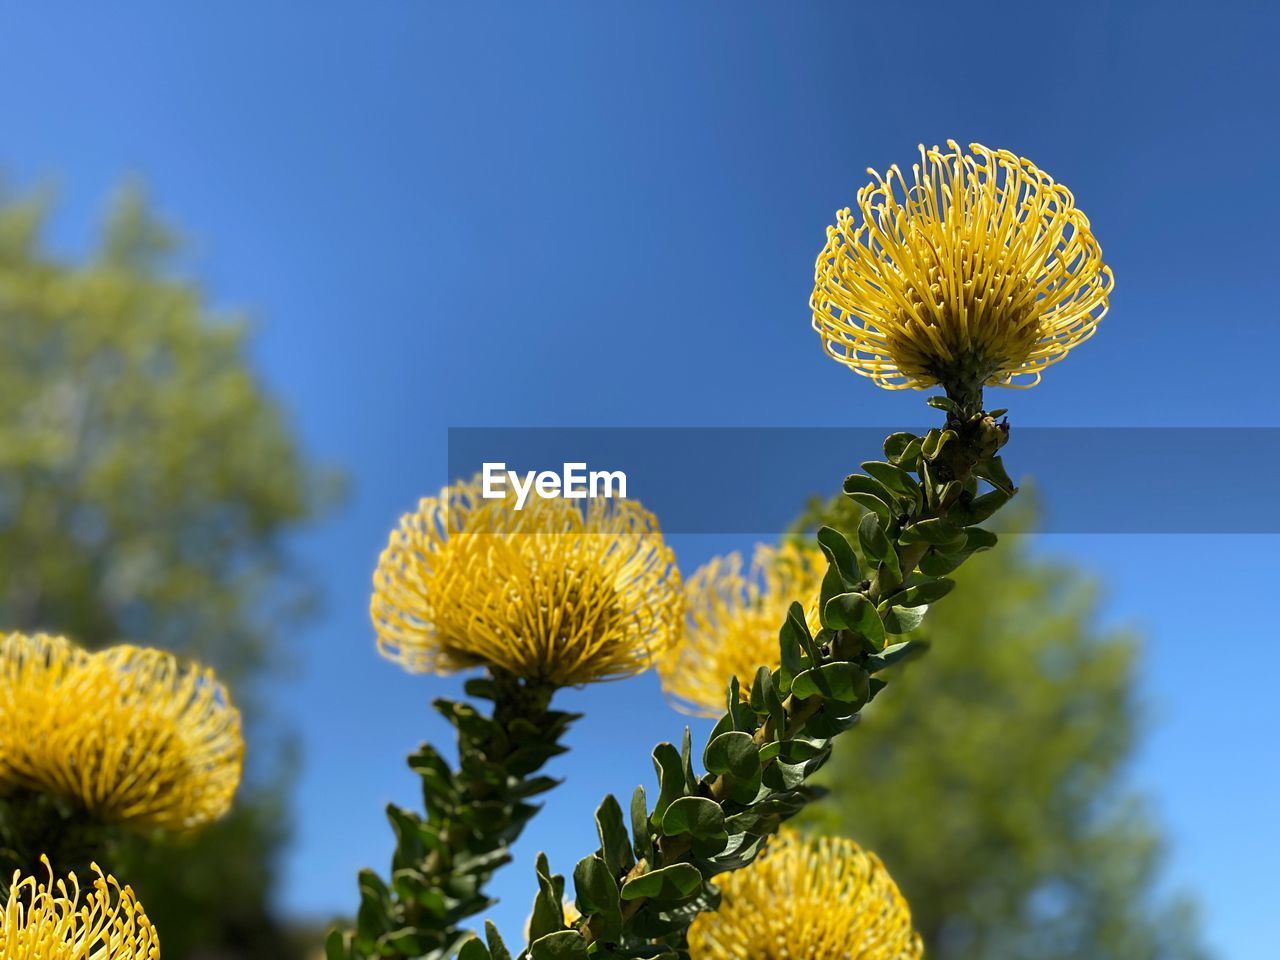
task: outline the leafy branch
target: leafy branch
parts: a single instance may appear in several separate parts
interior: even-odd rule
[[[386,811],[397,840],[388,882],[368,868],[358,875],[361,901],[354,929],[333,929],[325,941],[328,960],[361,960],[378,957],[430,958],[437,960],[453,955],[472,934],[459,924],[494,903],[483,891],[494,871],[511,860],[509,848],[539,807],[529,800],[555,786],[558,780],[536,774],[546,761],[567,749],[558,741],[578,715],[548,709],[553,687],[525,682],[494,668],[488,677],[466,682],[467,694],[494,702],[489,717],[467,704],[439,698],[433,705],[456,730],[459,760],[456,770],[426,742],[409,759],[409,766],[422,780],[426,818],[391,803]]]
[[[642,786],[632,795],[628,828],[619,802],[608,795],[596,813],[599,850],[577,863],[573,878],[579,919],[567,923],[563,912],[564,877],[552,874],[545,856],[537,860],[538,891],[529,927],[530,943],[520,955],[531,960],[681,957],[687,930],[698,913],[716,907],[715,875],[749,865],[778,827],[818,795],[807,781],[830,757],[834,739],[856,723],[860,712],[887,684],[880,674],[918,650],[917,642],[893,640],[920,625],[928,606],[952,590],[948,574],[975,552],[995,545],[996,537],[979,526],[1016,493],[997,453],[1009,434],[1000,412],[983,413],[980,402],[935,398],[929,402],[947,413],[945,425],[922,436],[898,432],[885,440],[885,460],[863,463],[864,473],[847,477],[843,492],[868,510],[857,532],[857,547],[836,530],[824,526],[816,536],[829,564],[819,596],[820,631],[811,633],[801,604],[794,603],[780,632],[778,668],[760,668],[745,692],[735,677],[729,683],[726,709],[702,751],[703,776],[695,774],[691,738],[686,729],[681,749],[664,742],[652,752],[660,786],[652,808]],[[490,924],[485,941],[470,940],[461,947],[461,960],[509,960],[510,953]]]

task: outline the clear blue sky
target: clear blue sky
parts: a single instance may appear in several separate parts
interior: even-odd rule
[[[407,676],[375,656],[365,615],[370,568],[397,514],[445,482],[445,429],[452,425],[860,425],[918,419],[919,397],[881,392],[822,358],[806,312],[814,256],[833,210],[850,202],[867,166],[910,161],[917,141],[977,140],[1032,156],[1077,192],[1118,275],[1113,308],[1099,335],[1031,392],[1006,394],[1018,424],[1276,425],[1278,140],[1274,119],[1280,20],[1262,4],[989,5],[565,3],[512,5],[396,4],[4,5],[0,28],[0,171],[20,183],[54,182],[63,197],[55,241],[81,247],[107,194],[128,174],[144,179],[160,211],[197,241],[190,263],[219,304],[249,308],[262,323],[255,356],[315,455],[348,466],[354,494],[346,510],[299,545],[330,591],[325,618],[295,639],[303,670],[278,686],[280,709],[304,736],[307,758],[282,903],[307,916],[352,908],[356,867],[384,863],[390,845],[381,806],[416,795],[401,757],[421,739],[446,737],[425,705],[457,684]],[[1152,795],[1175,844],[1169,877],[1202,896],[1210,938],[1226,958],[1274,957],[1278,712],[1274,692],[1280,651],[1264,599],[1274,591],[1274,537],[1055,537],[1045,547],[1081,557],[1109,581],[1109,616],[1151,628],[1145,685],[1157,721],[1133,775]],[[498,884],[500,922],[515,931],[528,908],[532,852],[543,847],[565,871],[593,845],[583,819],[601,795],[649,779],[648,745],[680,729],[648,677],[564,697],[593,716],[573,731],[574,753],[555,770],[569,779]],[[1217,492],[1187,491],[1187,510],[1247,508],[1247,490],[1274,486],[1259,476]],[[613,718],[642,715],[625,744],[607,750],[599,732]],[[731,543],[702,539],[678,544],[686,567]],[[1222,611],[1257,605],[1259,618],[1247,627]]]

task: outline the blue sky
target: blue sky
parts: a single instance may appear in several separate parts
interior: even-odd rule
[[[54,183],[62,198],[54,242],[82,248],[108,193],[128,175],[142,178],[160,211],[194,239],[188,264],[220,305],[248,309],[260,323],[255,357],[315,456],[346,466],[354,484],[347,508],[298,545],[330,593],[324,618],[295,639],[302,671],[278,686],[280,710],[303,734],[307,759],[283,904],[307,916],[353,907],[355,868],[385,862],[390,840],[379,811],[389,798],[412,802],[416,788],[401,759],[421,738],[444,739],[426,704],[456,682],[408,677],[376,657],[365,615],[370,569],[395,517],[446,480],[446,428],[473,425],[638,425],[853,426],[919,420],[920,397],[879,391],[822,358],[805,310],[815,254],[834,210],[850,203],[866,167],[911,161],[917,141],[976,140],[1031,156],[1077,193],[1118,276],[1112,311],[1098,336],[1030,392],[1005,394],[1017,424],[1275,426],[1277,219],[1276,14],[1261,5],[1118,4],[937,6],[557,3],[478,6],[387,4],[17,5],[0,6],[0,171],[19,184]],[[1262,606],[1275,574],[1273,537],[1048,537],[1045,548],[1081,557],[1107,580],[1110,617],[1150,628],[1145,685],[1157,721],[1136,767],[1175,843],[1169,877],[1201,894],[1210,938],[1226,958],[1263,958],[1273,944],[1277,713],[1271,679],[1280,667],[1273,624]],[[583,818],[601,795],[649,780],[648,746],[680,730],[648,677],[564,697],[593,716],[573,731],[574,752],[556,771],[570,780],[519,846],[519,862],[500,878],[498,919],[514,930],[528,909],[531,853],[545,847],[564,870],[592,846]],[[1248,508],[1247,488],[1268,488],[1265,476],[1223,492],[1186,490],[1186,510]],[[685,567],[737,542],[683,537],[678,545]],[[599,733],[622,716],[647,718],[614,750]],[[1220,615],[1238,603],[1261,608],[1251,626]]]

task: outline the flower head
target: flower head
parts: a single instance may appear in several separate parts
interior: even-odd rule
[[[752,865],[716,878],[723,897],[718,912],[700,914],[690,928],[688,941],[691,960],[785,960],[789,958],[881,960],[918,960],[923,954],[922,942],[913,929],[908,906],[880,860],[845,838],[805,839],[785,829]]]
[[[726,710],[725,691],[731,677],[736,676],[746,691],[760,666],[776,667],[779,660],[779,632],[791,603],[798,601],[806,608],[810,629],[819,630],[817,600],[827,564],[819,548],[787,543],[779,547],[757,545],[749,571],[745,572],[742,555],[735,553],[714,559],[697,570],[686,583],[686,626],[682,641],[659,660],[658,670],[665,690],[681,709],[700,715],[715,716]]]
[[[130,888],[103,874],[96,864],[92,866],[95,876],[91,889],[82,889],[73,873],[65,880],[55,880],[46,860],[49,877],[44,883],[16,873],[0,918],[0,960],[158,960],[160,954],[157,934]]]
[[[967,154],[952,140],[948,152],[922,147],[909,181],[896,165],[857,192],[857,213],[841,210],[817,261],[812,301],[813,324],[830,356],[887,389],[936,385],[968,392],[982,385],[1030,386],[1040,381],[1041,371],[1091,336],[1105,313],[1114,281],[1085,215],[1075,205],[1073,194],[1029,161],[1009,152],[971,144]]]
[[[509,500],[482,498],[478,481],[446,487],[438,498],[423,498],[417,512],[404,516],[381,556],[375,573],[371,612],[381,653],[413,672],[446,673],[478,665],[494,666],[529,681],[562,686],[631,675],[647,668],[678,636],[681,614],[680,582],[671,550],[664,543],[655,518],[633,500],[590,500],[585,510],[570,500],[535,498],[518,511]]]
[[[240,782],[244,748],[238,712],[210,669],[180,664],[170,653],[124,645],[89,654],[57,636],[10,634],[0,638],[0,789],[26,788],[72,800],[97,819],[133,827],[186,831],[218,818],[228,810]]]

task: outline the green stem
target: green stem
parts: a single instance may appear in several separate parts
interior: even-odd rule
[[[849,727],[874,690],[850,706],[848,688],[837,690],[831,684],[835,678],[866,680],[887,665],[880,655],[884,633],[902,632],[891,606],[900,591],[930,590],[940,596],[950,585],[918,570],[925,557],[939,554],[928,568],[945,567],[950,556],[958,566],[971,551],[989,546],[995,538],[982,531],[967,533],[980,514],[991,512],[1013,493],[995,454],[1007,436],[1007,429],[981,411],[981,388],[952,397],[943,439],[916,438],[927,452],[909,462],[920,479],[905,501],[887,493],[886,518],[876,525],[888,540],[894,563],[878,562],[870,579],[855,585],[830,550],[827,555],[846,583],[843,620],[824,613],[824,629],[817,639],[807,638],[806,651],[826,651],[817,662],[805,654],[802,665],[816,680],[785,696],[778,712],[756,706],[726,715],[711,736],[742,731],[745,717],[753,750],[770,749],[760,762],[765,789],[755,801],[745,800],[739,776],[729,772],[708,773],[693,790],[683,789],[680,794],[714,802],[722,811],[718,816],[702,815],[702,823],[725,822],[730,816],[749,824],[756,803],[782,802],[782,812],[757,830],[763,838],[813,798],[802,782],[829,754],[831,740]],[[648,897],[619,898],[617,915],[600,907],[575,927],[585,944],[619,943],[629,948],[647,944],[678,945],[697,911],[672,914],[667,903],[657,903],[643,934],[634,931],[652,901]],[[698,856],[698,838],[687,832],[664,836],[659,810],[646,845],[653,852],[616,877],[619,889],[651,872],[679,864],[693,864],[702,876],[704,888],[716,873],[744,865],[736,861],[717,866],[713,856]],[[821,753],[811,766],[791,756],[787,778],[770,780],[767,771],[788,755],[786,742],[802,733]],[[559,933],[533,943],[525,954],[534,960],[577,955],[552,945]],[[977,508],[976,477],[993,478],[994,507],[988,512]],[[780,670],[758,678],[753,694],[782,682]],[[869,634],[871,623],[856,628],[849,620],[866,615],[867,604],[881,622]],[[868,468],[899,482],[903,476],[885,468],[899,464],[872,464]],[[793,606],[794,630],[807,632]],[[787,630],[784,626],[783,663],[787,663]],[[587,898],[601,899],[598,887]],[[906,592],[901,594],[903,603],[913,602]],[[824,586],[823,604],[830,599]],[[827,677],[827,667],[838,672]]]
[[[555,785],[555,780],[535,775],[545,762],[565,749],[558,741],[577,715],[550,710],[553,687],[524,682],[509,674],[492,671],[489,678],[467,682],[468,693],[494,702],[489,717],[465,703],[437,699],[434,706],[456,728],[459,760],[456,768],[450,766],[430,744],[423,744],[408,762],[422,779],[426,817],[391,805],[387,813],[398,838],[388,881],[368,869],[360,873],[361,904],[354,929],[331,931],[326,946],[329,958],[446,957],[470,934],[460,924],[493,903],[483,891],[493,872],[511,859],[508,849],[538,808],[528,800]]]

